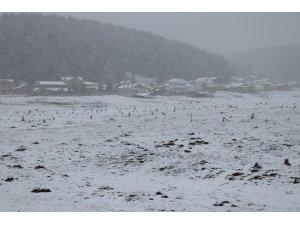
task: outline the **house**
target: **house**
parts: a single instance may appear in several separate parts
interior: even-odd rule
[[[204,90],[209,91],[216,91],[215,82],[218,78],[219,77],[200,77],[193,81],[194,89],[194,91],[200,91]]]
[[[274,90],[290,90],[291,88],[288,84],[284,83],[277,83],[273,85]]]
[[[32,88],[30,84],[23,82],[21,82],[20,85],[16,86],[13,90],[14,93],[17,94],[31,94],[32,90]]]
[[[34,85],[33,86],[33,94],[39,94],[43,95],[54,94],[65,94],[69,92],[69,88],[67,84],[63,81],[36,81]]]
[[[252,86],[252,90],[256,92],[257,91],[264,91],[264,86],[260,84],[255,84]]]
[[[252,88],[252,86],[250,84],[246,83],[232,83],[230,84],[225,86],[225,90],[229,91],[238,92],[250,92]]]
[[[195,88],[195,87],[192,82],[188,82],[186,85],[186,92],[193,92],[197,91]]]
[[[290,89],[297,87],[297,82],[293,82],[291,81],[286,84],[288,85]]]
[[[13,89],[14,89],[16,85],[15,86],[15,81],[12,79],[0,79],[0,94],[11,94],[13,93]]]
[[[274,89],[274,87],[272,83],[270,82],[257,82],[259,83],[255,83],[263,86],[265,91],[270,91]]]
[[[82,77],[62,77],[62,81],[66,83],[67,84],[69,89],[71,93],[81,94],[86,92],[86,87],[84,81]]]
[[[274,89],[274,85],[273,84],[270,80],[271,79],[265,78],[267,79],[262,79],[253,81],[253,84],[256,85],[262,85],[264,89],[264,91],[269,91]]]
[[[201,78],[197,78],[196,80],[192,81],[193,89],[193,91],[199,91],[203,90],[204,82],[205,81]]]
[[[154,78],[145,77],[145,76],[138,74],[133,74],[129,72],[127,72],[126,71],[125,76],[131,83],[138,83],[145,87],[150,88],[154,88],[156,86],[157,82],[158,81]]]
[[[187,86],[188,82],[185,80],[181,78],[173,78],[166,82],[166,90],[173,93],[182,93],[187,92]]]
[[[79,80],[83,81],[83,78],[78,76],[79,77],[75,77],[67,76],[66,77],[62,77],[62,79],[64,82],[68,82],[72,80]]]
[[[169,93],[167,90],[167,84],[164,84],[156,86],[154,89],[153,88],[151,92],[153,92],[150,94],[155,95],[168,95]]]
[[[149,89],[140,84],[136,83],[134,84],[123,84],[117,87],[118,94],[120,95],[127,96],[131,97],[137,94],[145,93],[149,92]]]
[[[123,88],[128,87],[133,84],[132,83],[130,80],[125,80],[127,81],[121,81],[118,83],[116,83],[112,84],[112,89],[111,91],[118,94],[122,95],[124,95],[119,92],[124,89],[122,89]],[[122,88],[120,89],[119,88],[120,86]],[[106,89],[105,89],[106,91],[108,90]]]
[[[243,83],[240,87],[239,85],[239,90],[242,92],[251,92],[252,88],[252,86],[251,85],[247,83]]]
[[[97,94],[99,91],[99,84],[95,82],[84,81],[85,89],[88,94]]]
[[[231,83],[241,83],[246,82],[246,78],[242,77],[238,77],[235,76],[231,77]]]

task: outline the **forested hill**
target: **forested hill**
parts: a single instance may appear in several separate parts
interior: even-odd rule
[[[88,80],[97,81],[119,81],[125,73],[129,72],[163,80],[173,77],[182,77],[188,79],[204,76],[221,76],[226,78],[232,75],[232,70],[227,60],[221,56],[198,49],[189,45],[170,40],[145,32],[93,21],[62,17],[55,15],[43,15],[35,13],[20,13],[16,14],[3,14],[0,18],[0,78],[12,78],[22,81],[47,80],[54,80],[64,76],[81,76]]]
[[[230,60],[237,62],[241,65],[250,65],[254,73],[263,77],[267,77],[280,80],[287,81],[296,81],[300,82],[300,45],[287,45],[283,46],[278,46],[256,49],[235,54],[234,54],[229,57]]]

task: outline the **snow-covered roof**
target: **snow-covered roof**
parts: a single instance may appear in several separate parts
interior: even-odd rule
[[[255,82],[256,84],[265,85],[273,86],[274,85],[270,82]]]
[[[85,81],[84,83],[86,86],[86,88],[91,89],[98,89],[98,85],[100,85],[98,83],[94,82]]]
[[[13,89],[18,89],[24,87],[28,85],[27,83],[23,83],[18,86]]]
[[[129,80],[125,80],[127,81],[120,81],[119,83],[115,84],[112,85],[117,88],[123,85],[127,85],[131,84],[131,81]]]
[[[123,84],[117,87],[117,88],[121,89],[126,88],[130,88],[134,86],[131,84]]]
[[[67,84],[65,82],[61,81],[38,81],[36,82],[40,85],[59,85],[64,86]]]
[[[231,83],[231,84],[224,86],[228,88],[231,87],[239,87],[247,85],[244,83]]]
[[[278,83],[274,84],[274,86],[286,86],[286,84],[281,83]]]
[[[84,80],[83,79],[82,77],[70,77],[66,76],[68,77],[62,77],[63,80],[68,81],[72,79],[76,78],[80,80]]]
[[[142,85],[138,83],[133,83],[135,84],[129,83],[131,84],[123,84],[118,87],[118,88],[122,89],[123,88],[131,88],[135,87],[140,86],[144,88],[147,88]]]
[[[94,82],[84,81],[84,84],[87,85],[98,85],[98,83]]]
[[[196,81],[202,81],[205,82],[203,81],[214,80],[218,78],[219,77],[200,77],[195,80]]]
[[[182,78],[173,78],[168,81],[166,82],[169,83],[187,83],[187,81]]]
[[[1,81],[14,82],[14,80],[12,79],[0,79],[0,83]]]

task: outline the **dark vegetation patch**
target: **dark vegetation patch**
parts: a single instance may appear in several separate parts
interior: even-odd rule
[[[5,182],[11,182],[15,179],[13,177],[9,177],[5,179]]]
[[[35,193],[44,193],[51,192],[51,190],[47,188],[35,188],[30,192]]]
[[[27,147],[23,146],[19,146],[15,151],[19,152],[23,152],[23,151],[27,150]]]
[[[36,169],[46,169],[44,166],[40,165],[39,165],[34,168]]]

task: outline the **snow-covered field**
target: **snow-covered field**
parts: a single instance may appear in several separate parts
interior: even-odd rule
[[[295,91],[254,94],[245,94],[218,92],[215,98],[161,97],[151,99],[139,99],[116,96],[67,97],[20,97],[0,96],[0,211],[300,211],[300,91]]]

